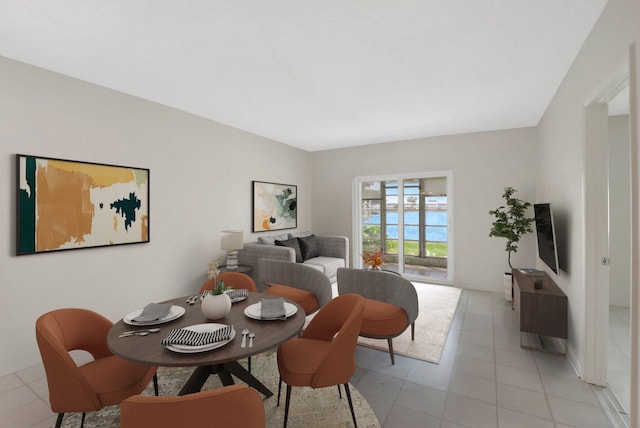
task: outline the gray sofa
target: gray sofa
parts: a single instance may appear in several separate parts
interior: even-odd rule
[[[295,263],[296,259],[303,264],[320,271],[328,277],[331,282],[336,282],[337,269],[349,266],[348,259],[349,251],[348,238],[343,236],[323,235],[312,235],[311,232],[291,233],[258,238],[258,241],[245,243],[243,249],[238,251],[238,264],[251,266],[253,270],[250,274],[260,289],[260,273],[259,260],[263,258],[286,261]],[[305,243],[312,243],[318,252],[308,251],[313,257],[301,257],[300,252],[305,248]],[[299,250],[290,246],[283,246],[283,244],[294,244],[297,242],[304,247]],[[276,241],[280,241],[280,245],[276,245]]]

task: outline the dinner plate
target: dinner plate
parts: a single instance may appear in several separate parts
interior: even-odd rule
[[[239,296],[241,297],[233,298],[230,297],[231,303],[234,303],[242,301],[246,299],[248,297],[246,296]],[[205,291],[200,297],[202,301],[210,292],[209,290],[205,290]],[[224,292],[226,293],[224,294],[228,294],[229,291],[231,291],[233,290],[229,290]]]
[[[261,315],[261,303],[259,302],[254,304],[250,305],[245,308],[244,313],[247,317],[258,320],[262,320]],[[286,315],[287,318],[292,316],[297,312],[297,308],[295,305],[288,302],[284,302]],[[265,320],[271,320],[270,318]]]
[[[152,321],[148,321],[138,322],[132,320],[140,315],[144,308],[136,310],[130,313],[123,318],[123,322],[129,325],[140,326],[147,326],[165,323],[176,319],[182,316],[186,311],[184,307],[176,305],[172,305],[170,309],[168,314],[164,317],[160,319]]]
[[[235,336],[235,330],[232,325],[231,335],[229,339],[224,341],[216,342],[210,344],[193,346],[177,344],[170,345],[166,345],[166,348],[172,351],[180,353],[194,353],[203,352],[219,348],[225,345],[233,340]],[[184,327],[184,329],[201,333],[204,332],[212,332],[228,326],[224,324],[212,323],[203,323],[205,324],[200,324]]]

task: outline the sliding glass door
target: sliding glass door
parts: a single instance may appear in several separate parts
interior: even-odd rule
[[[383,269],[395,271],[413,279],[420,279],[432,282],[451,282],[452,253],[451,248],[452,223],[451,218],[451,174],[447,172],[439,172],[402,176],[359,177],[355,180],[354,221],[354,229],[358,235],[354,239],[354,248],[360,253],[378,251],[383,253]]]

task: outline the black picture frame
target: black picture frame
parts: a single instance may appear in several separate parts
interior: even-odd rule
[[[66,250],[100,247],[150,242],[150,169],[29,155],[16,154],[16,255],[24,255]]]

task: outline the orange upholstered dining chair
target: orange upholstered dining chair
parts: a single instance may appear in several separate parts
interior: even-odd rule
[[[157,387],[156,368],[132,363],[124,360],[112,354],[107,347],[106,337],[113,323],[101,315],[89,310],[76,308],[54,310],[42,315],[36,320],[36,336],[47,379],[51,409],[58,414],[56,428],[60,427],[65,412],[82,412],[81,426],[84,426],[85,412],[96,411],[106,406],[118,404],[123,400],[144,390],[153,378],[156,395],[158,394]],[[80,366],[76,364],[69,352],[75,350],[85,350],[93,356],[94,360]]]
[[[411,340],[414,340],[415,332],[415,322],[419,313],[419,306],[417,293],[413,284],[406,279],[395,273],[360,269],[339,268],[337,272],[338,295],[352,293],[359,294],[365,298],[365,305],[364,316],[359,336],[376,339],[387,339],[391,361],[394,365],[393,338],[398,336],[411,326]]]
[[[207,428],[211,427],[232,428],[265,428],[265,412],[262,400],[257,392],[245,385],[232,385],[224,387],[180,396],[164,396],[158,397],[137,395],[129,398],[121,403],[120,412],[120,428],[156,428],[161,427],[184,428]]]
[[[355,349],[364,313],[364,298],[355,294],[347,294],[337,297],[328,303],[316,314],[300,337],[291,339],[278,347],[277,360],[280,377],[278,392],[278,406],[280,401],[282,381],[287,384],[284,423],[285,428],[287,424],[291,390],[292,386],[309,386],[313,388],[319,388],[337,385],[344,384],[354,425],[357,425],[348,383],[356,368],[354,357]]]
[[[218,275],[218,280],[224,282],[226,286],[230,286],[236,289],[246,289],[250,292],[257,292],[257,287],[254,281],[250,276],[243,273],[237,272],[225,272]],[[202,284],[200,291],[200,295],[206,290],[213,290],[214,286],[214,282],[213,279],[208,279]]]

